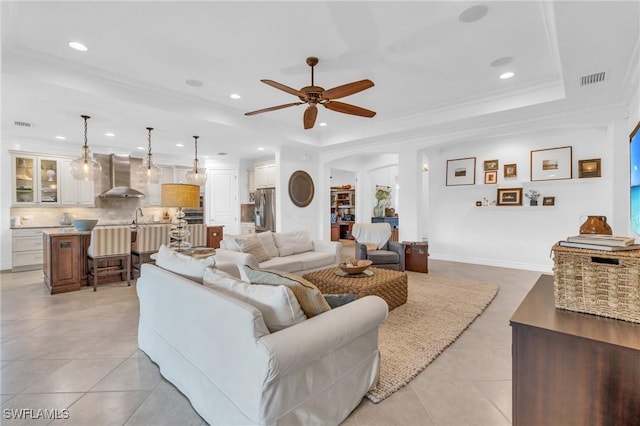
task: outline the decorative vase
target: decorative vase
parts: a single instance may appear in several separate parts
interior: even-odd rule
[[[530,206],[536,206],[538,205],[538,201],[533,199],[530,199]]]
[[[384,209],[380,203],[379,201],[378,203],[373,209],[373,216],[376,217],[383,217],[384,215]]]
[[[607,224],[607,220],[605,216],[588,216],[586,221],[581,225],[579,230],[580,234],[601,234],[612,235],[612,228]]]

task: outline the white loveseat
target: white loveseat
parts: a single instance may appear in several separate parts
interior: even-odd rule
[[[211,425],[336,425],[344,420],[376,382],[379,368],[378,327],[387,317],[387,304],[377,296],[368,296],[302,321],[270,334],[260,310],[255,306],[223,292],[150,264],[143,264],[137,285],[140,307],[138,345],[159,367],[162,375],[187,396],[195,410]],[[234,280],[229,274],[224,280]]]
[[[220,244],[220,249],[216,249],[216,262],[231,262],[237,264],[242,274],[242,279],[246,281],[242,266],[247,265],[253,268],[270,269],[288,272],[294,272],[305,271],[338,264],[341,260],[342,244],[338,242],[319,240],[314,240],[308,232],[302,231],[283,233],[274,233],[269,231],[250,235],[226,235]],[[237,244],[250,238],[258,238],[262,244],[268,256],[258,256],[252,253],[252,247],[243,247]]]

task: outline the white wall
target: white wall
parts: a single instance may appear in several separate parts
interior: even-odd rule
[[[282,151],[276,154],[277,177],[276,182],[276,209],[277,215],[276,232],[287,232],[301,230],[309,230],[315,238],[327,239],[316,226],[321,219],[329,223],[328,201],[324,205],[318,192],[326,192],[328,197],[329,189],[327,183],[319,184],[318,160],[317,155],[311,152],[289,147],[283,147]],[[314,183],[314,196],[312,202],[306,207],[298,207],[292,202],[288,194],[288,183],[291,176],[296,170],[303,170],[310,175]]]
[[[551,271],[552,261],[549,257],[551,247],[557,241],[576,234],[586,215],[603,215],[612,218],[613,157],[611,128],[601,126],[545,130],[496,140],[474,140],[448,147],[431,148],[426,150],[429,161],[429,221],[427,225],[431,258],[546,271]],[[573,161],[574,179],[540,182],[529,182],[529,159],[531,150],[567,146],[573,146]],[[525,192],[530,189],[536,190],[544,196],[556,196],[556,205],[551,207],[539,205],[535,207],[526,206],[476,207],[475,202],[485,197],[491,201],[496,200],[497,187],[523,187]],[[462,186],[446,186],[446,160],[476,156],[476,185]],[[577,179],[578,159],[602,158],[602,178]],[[498,185],[484,185],[483,160],[498,159],[500,167]],[[502,166],[508,163],[517,163],[518,179],[503,179]],[[614,233],[624,233],[625,229],[614,229]],[[529,201],[523,198],[523,204]]]

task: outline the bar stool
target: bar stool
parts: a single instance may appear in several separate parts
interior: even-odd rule
[[[136,240],[131,249],[132,269],[139,271],[143,263],[150,263],[154,261],[150,257],[151,254],[157,252],[161,245],[168,245],[170,240],[169,233],[171,227],[170,223],[165,225],[143,225],[138,227],[137,232]]]
[[[186,224],[186,230],[191,234],[185,238],[184,241],[191,243],[191,247],[205,247],[207,244],[207,225],[203,224]]]
[[[88,275],[93,276],[93,290],[96,291],[97,287],[98,276],[102,276],[126,273],[127,280],[129,287],[131,284],[130,280],[131,266],[131,229],[127,226],[120,226],[116,227],[94,228],[91,232],[91,237],[90,244],[87,250],[88,264]],[[120,266],[109,266],[108,262],[116,260],[120,261]]]

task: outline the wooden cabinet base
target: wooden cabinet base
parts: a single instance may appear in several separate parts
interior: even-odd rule
[[[640,395],[640,324],[557,309],[554,303],[554,285],[552,276],[543,275],[523,301],[510,320],[512,328],[513,425],[639,425]]]

